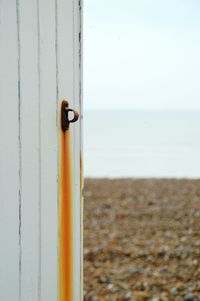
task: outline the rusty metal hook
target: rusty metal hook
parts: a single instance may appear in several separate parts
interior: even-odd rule
[[[73,123],[77,121],[79,117],[79,116],[78,112],[73,109],[69,108],[69,104],[68,101],[64,100],[63,99],[61,106],[61,125],[62,129],[64,132],[68,130],[69,128],[70,123]],[[74,115],[72,119],[69,119],[69,112],[72,112]]]

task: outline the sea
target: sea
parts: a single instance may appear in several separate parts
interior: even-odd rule
[[[132,110],[116,111],[86,110],[84,113],[83,125],[84,165],[84,173],[85,177],[105,178],[179,178],[200,178],[200,111],[184,110],[165,110],[161,111],[145,110]]]

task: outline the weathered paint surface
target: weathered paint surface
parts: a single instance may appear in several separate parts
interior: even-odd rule
[[[79,112],[81,111],[81,42],[79,38],[81,30],[81,2],[77,0],[18,0],[14,1],[0,0],[0,9],[0,122],[0,238],[1,242],[0,255],[0,300],[25,301],[59,301],[60,288],[59,279],[59,188],[58,184],[59,172],[59,141],[60,137],[59,114],[60,101],[65,98],[69,100],[72,107]],[[81,244],[81,218],[80,165],[81,137],[81,119],[71,128],[71,149],[72,167],[74,171],[73,178],[72,193],[74,197],[74,207],[72,225],[74,235],[73,246],[73,291],[74,301],[79,301],[81,297],[81,258],[80,254]]]

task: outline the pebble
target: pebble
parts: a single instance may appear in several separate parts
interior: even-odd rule
[[[195,299],[193,294],[191,293],[189,293],[184,296],[184,301],[196,301],[196,299]]]
[[[170,291],[173,296],[177,296],[179,293],[177,287],[173,287]]]
[[[148,301],[160,301],[160,297],[156,296],[149,298]]]
[[[91,296],[89,299],[89,301],[97,301],[97,297],[95,296]]]
[[[110,279],[104,276],[101,276],[99,279],[99,283],[109,283],[110,281],[108,280]]]
[[[131,299],[132,294],[129,290],[129,292],[127,292],[125,296],[123,298],[124,301],[130,301]]]
[[[133,275],[140,272],[142,270],[138,268],[131,268],[133,269],[128,269],[128,273],[129,275]]]
[[[109,283],[107,286],[108,289],[111,290],[113,289],[113,284]]]

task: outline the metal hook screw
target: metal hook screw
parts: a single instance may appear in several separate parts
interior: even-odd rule
[[[69,105],[68,101],[64,100],[62,101],[61,110],[61,123],[62,129],[64,132],[68,130],[69,128],[70,123],[73,123],[77,121],[79,117],[79,116],[78,112],[70,108],[69,109]],[[69,112],[72,112],[74,115],[72,119],[69,119]]]

